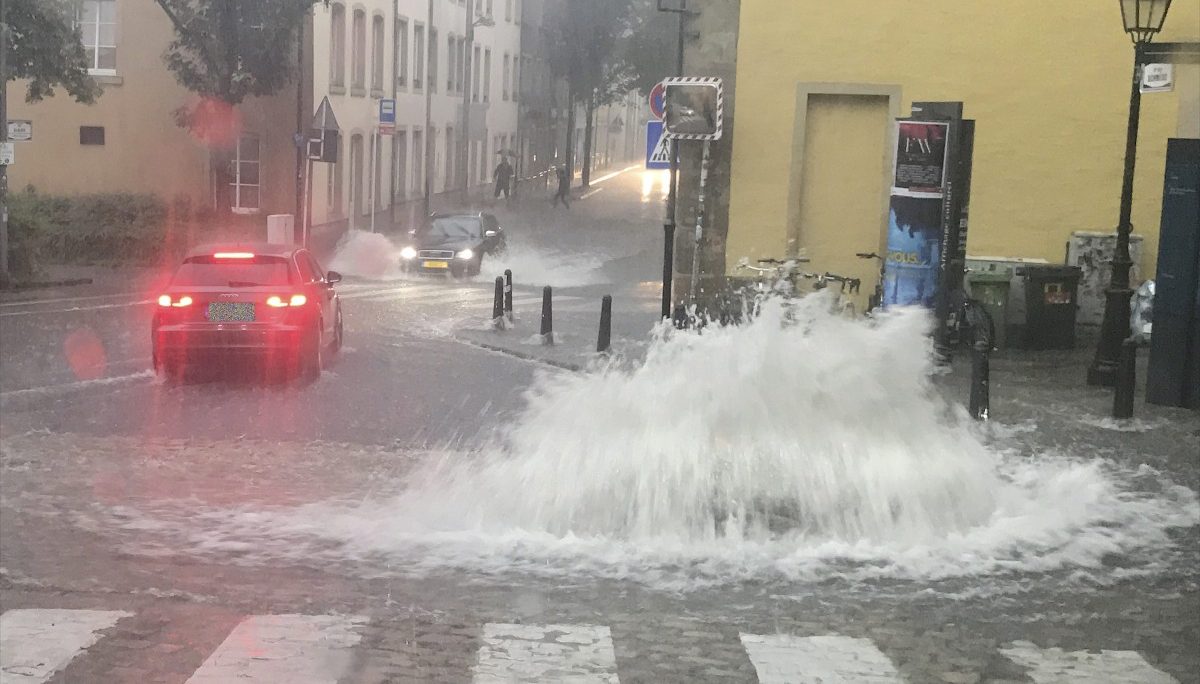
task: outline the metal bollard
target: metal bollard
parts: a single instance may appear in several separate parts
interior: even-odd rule
[[[599,332],[598,334],[597,349],[597,353],[606,353],[610,350],[611,334],[612,296],[611,295],[604,295],[602,301]]]
[[[543,297],[541,317],[540,332],[543,339],[543,344],[549,345],[553,344],[552,288],[546,285],[543,289]]]
[[[512,279],[512,273],[511,269],[505,269],[504,274],[504,311],[506,314],[509,322],[513,322]]]
[[[677,304],[674,308],[672,316],[672,321],[675,328],[681,330],[690,327],[686,307],[682,304]]]
[[[983,341],[974,343],[972,350],[972,371],[969,406],[969,413],[976,420],[985,421],[989,420],[990,402],[990,343]]]
[[[503,305],[504,285],[503,278],[498,276],[495,280],[494,291],[494,297],[492,317],[494,321],[502,318],[504,314]]]
[[[1133,417],[1136,380],[1137,341],[1131,337],[1123,341],[1117,370],[1112,414],[1114,418],[1125,419]]]

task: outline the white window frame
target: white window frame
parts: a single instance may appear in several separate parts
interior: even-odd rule
[[[98,67],[99,59],[99,49],[104,48],[113,49],[115,63],[117,47],[116,32],[117,28],[116,11],[116,0],[82,0],[77,7],[76,24],[81,32],[82,44],[85,50],[91,49],[92,59],[88,67],[88,75],[109,76],[117,75],[117,68],[102,68]],[[83,6],[88,3],[95,4],[95,22],[85,25],[82,20]],[[101,26],[112,25],[113,33],[112,45],[100,45],[100,38]],[[106,4],[111,7],[114,19],[110,22],[101,21],[101,6]],[[88,43],[89,33],[92,43]]]
[[[386,73],[385,65],[386,53],[385,47],[386,35],[386,26],[385,19],[382,14],[373,14],[371,21],[371,38],[372,42],[371,53],[371,89],[378,92],[383,90]]]
[[[365,91],[367,87],[367,15],[364,9],[356,8],[352,12],[351,29],[351,88],[356,91]]]
[[[330,86],[344,89],[346,81],[345,75],[346,69],[346,6],[341,3],[334,3],[331,8],[330,49],[331,53],[330,64]]]
[[[406,89],[409,63],[409,20],[405,17],[397,17],[394,29],[395,34],[397,62],[394,66],[394,77],[398,88]]]
[[[425,25],[419,22],[414,23],[413,36],[414,61],[412,82],[414,90],[420,91],[425,86],[425,73],[426,53],[427,47]]]
[[[261,212],[262,202],[261,194],[263,185],[261,176],[262,172],[262,140],[260,136],[254,133],[243,132],[238,138],[233,161],[233,177],[230,184],[232,189],[232,212],[239,214],[255,214]],[[257,154],[255,160],[243,160],[243,141],[252,138],[257,149]],[[258,200],[255,206],[243,206],[242,199],[242,188],[255,188]],[[242,181],[242,172],[243,164],[253,164],[257,170],[257,182],[251,183]]]

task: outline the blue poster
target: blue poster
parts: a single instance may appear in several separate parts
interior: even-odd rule
[[[894,194],[890,199],[887,253],[883,300],[885,306],[910,305],[933,306],[937,289],[942,235],[941,222],[942,199],[937,197],[915,197]]]

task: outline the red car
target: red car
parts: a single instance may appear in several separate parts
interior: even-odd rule
[[[268,369],[281,368],[310,381],[318,377],[328,357],[339,352],[344,337],[339,297],[333,287],[342,277],[334,271],[324,272],[310,252],[301,246],[258,243],[227,244],[196,247],[186,257],[158,302],[152,323],[153,363],[155,370],[173,382],[183,378],[188,371],[219,368],[234,360],[251,360]]]

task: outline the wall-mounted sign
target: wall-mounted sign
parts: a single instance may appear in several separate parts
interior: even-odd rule
[[[1173,64],[1143,64],[1140,85],[1140,93],[1168,92],[1173,90]]]
[[[33,135],[32,121],[28,120],[10,120],[7,122],[8,130],[8,140],[13,141],[28,141],[32,139]]]
[[[4,166],[13,165],[15,161],[14,150],[14,144],[10,142],[0,143],[0,166]]]
[[[723,125],[723,87],[721,78],[711,77],[681,77],[664,79],[665,97],[664,130],[668,139],[697,140],[716,140],[721,137]]]

